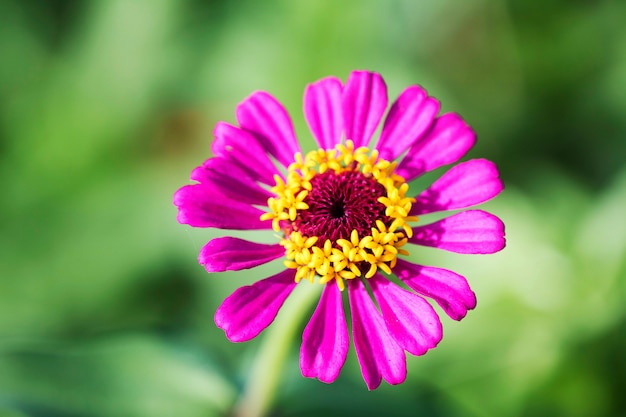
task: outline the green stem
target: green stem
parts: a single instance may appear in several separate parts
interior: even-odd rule
[[[260,417],[264,416],[272,404],[280,379],[284,362],[290,350],[290,342],[298,330],[305,314],[309,311],[309,307],[315,296],[319,297],[321,288],[317,285],[308,285],[304,283],[297,287],[286,302],[273,324],[265,331],[263,341],[254,361],[243,393],[235,407],[233,415],[237,417]]]

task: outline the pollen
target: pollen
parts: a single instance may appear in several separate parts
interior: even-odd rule
[[[308,153],[304,157],[297,152],[285,178],[275,175],[276,185],[270,189],[276,196],[268,199],[269,212],[263,214],[260,220],[272,220],[272,229],[280,235],[280,243],[285,249],[285,266],[296,270],[295,280],[314,282],[316,277],[323,284],[335,280],[339,289],[344,291],[346,279],[372,278],[379,270],[390,275],[399,255],[409,255],[403,247],[413,235],[410,223],[418,221],[418,217],[409,215],[414,199],[406,196],[409,187],[403,178],[395,173],[396,163],[379,158],[378,151],[363,147],[355,148],[352,141],[348,140],[330,150],[319,149]]]

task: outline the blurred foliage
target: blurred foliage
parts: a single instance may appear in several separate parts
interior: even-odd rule
[[[477,131],[480,140],[470,157],[485,156],[498,163],[508,190],[487,206],[507,223],[508,248],[490,257],[451,255],[425,249],[413,255],[417,262],[451,268],[467,275],[479,299],[478,308],[459,324],[443,317],[445,338],[437,349],[420,358],[410,358],[407,383],[367,393],[352,351],[340,379],[330,386],[301,377],[298,365],[299,334],[293,337],[270,414],[278,416],[626,416],[623,388],[626,384],[626,120],[626,2],[616,1],[363,0],[331,1],[119,0],[83,2],[71,0],[3,0],[0,4],[0,178],[4,194],[0,208],[0,416],[28,417],[121,416],[204,416],[229,414],[243,392],[266,336],[245,344],[230,344],[211,319],[221,300],[235,289],[279,268],[276,262],[256,271],[209,276],[194,260],[200,247],[218,232],[178,226],[170,197],[209,153],[212,126],[219,120],[234,121],[234,106],[254,89],[268,90],[288,106],[304,147],[313,147],[300,111],[304,85],[331,73],[345,79],[352,69],[365,68],[383,73],[393,98],[408,84],[420,83],[442,101],[444,110],[460,112]]]

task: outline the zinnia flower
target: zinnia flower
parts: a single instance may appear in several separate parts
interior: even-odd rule
[[[459,115],[452,113],[439,115],[440,103],[417,84],[406,88],[388,110],[378,142],[372,147],[372,139],[388,105],[386,86],[380,74],[363,71],[352,72],[344,86],[338,78],[328,77],[307,86],[304,96],[304,115],[319,148],[302,156],[288,112],[267,92],[255,92],[236,107],[237,127],[220,121],[214,130],[213,156],[193,171],[190,178],[198,183],[182,187],[174,194],[178,222],[192,226],[242,230],[269,229],[280,235],[277,244],[261,244],[234,237],[220,237],[212,240],[200,250],[199,261],[209,272],[249,269],[282,257],[286,270],[234,291],[217,310],[214,320],[232,342],[250,341],[270,324],[298,282],[303,280],[322,283],[320,301],[303,333],[300,357],[302,374],[329,383],[336,379],[346,359],[350,341],[341,298],[347,293],[351,310],[352,339],[366,385],[371,390],[379,386],[382,379],[393,385],[406,380],[406,351],[413,355],[421,355],[438,344],[442,337],[442,325],[436,312],[424,297],[434,300],[452,319],[461,320],[477,301],[465,278],[449,270],[412,263],[401,258],[419,250],[415,244],[466,254],[485,254],[500,251],[505,244],[503,223],[496,216],[481,210],[463,210],[433,223],[419,225],[418,216],[436,212],[468,208],[495,197],[503,188],[494,163],[484,159],[471,159],[453,167],[417,196],[409,191],[409,182],[429,171],[459,161],[475,143],[475,134]],[[391,273],[400,280],[387,279]]]

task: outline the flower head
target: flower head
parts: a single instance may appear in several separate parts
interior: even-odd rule
[[[465,210],[430,224],[419,225],[419,216],[435,212],[464,209],[494,198],[503,188],[494,163],[483,159],[473,159],[457,164],[417,196],[409,188],[409,182],[427,172],[458,161],[475,143],[475,134],[456,113],[439,114],[439,102],[418,85],[406,88],[388,110],[377,145],[369,144],[387,108],[387,89],[380,74],[355,70],[344,84],[332,76],[307,86],[304,97],[304,115],[320,148],[302,155],[290,119],[282,105],[266,92],[255,92],[237,107],[238,127],[221,122],[214,128],[213,157],[192,172],[191,179],[198,183],[179,188],[174,197],[179,223],[224,229],[272,229],[280,236],[276,244],[262,244],[232,237],[213,238],[200,252],[199,261],[210,273],[251,268],[282,257],[286,270],[235,291],[216,311],[215,322],[232,342],[252,340],[273,321],[285,300],[300,280],[322,283],[320,301],[303,334],[300,359],[302,374],[329,383],[336,379],[347,356],[349,337],[341,298],[347,291],[351,312],[353,341],[365,382],[370,390],[378,387],[382,379],[393,385],[406,379],[405,353],[421,356],[440,342],[443,330],[437,313],[424,297],[432,298],[452,318],[460,321],[477,302],[465,278],[449,270],[411,263],[402,258],[422,245],[459,253],[483,254],[496,252],[504,248],[504,227],[499,218],[482,210]],[[387,279],[393,273],[404,286]]]

